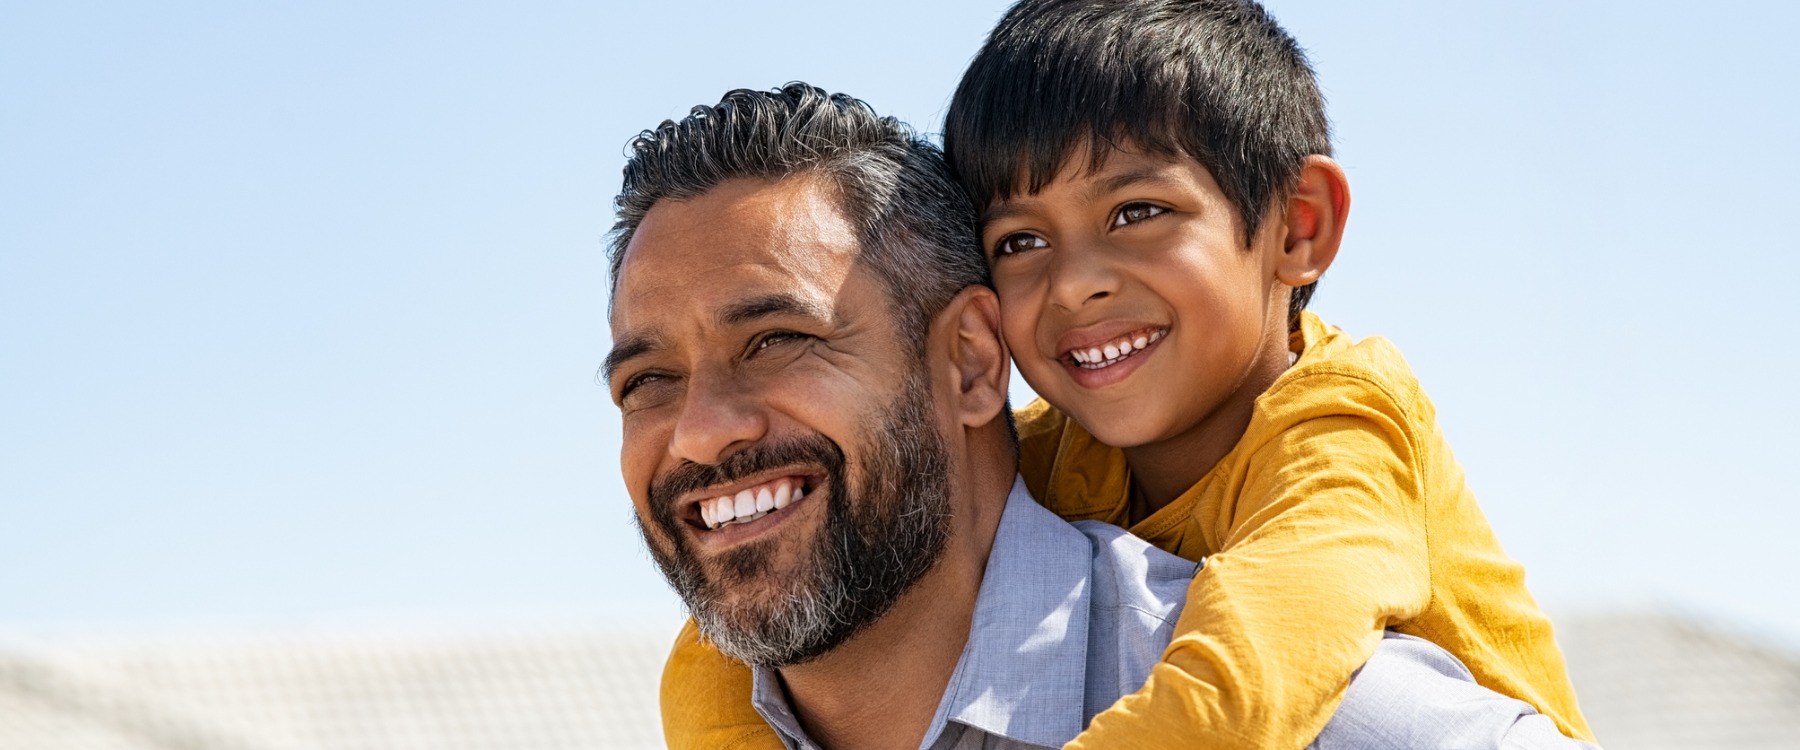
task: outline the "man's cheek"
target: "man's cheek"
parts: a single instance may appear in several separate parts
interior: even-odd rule
[[[647,444],[641,440],[635,440],[629,430],[624,436],[620,457],[620,475],[635,508],[641,519],[647,522],[652,518],[648,508],[650,493],[653,482],[656,463],[660,451],[646,450]]]
[[[668,519],[661,518],[651,509],[647,500],[639,497],[633,499],[633,508],[637,522],[647,544],[657,551],[672,554],[677,546],[677,541],[670,536],[679,530],[669,528]]]

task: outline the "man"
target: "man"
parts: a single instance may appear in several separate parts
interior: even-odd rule
[[[934,147],[855,100],[794,83],[777,92],[741,91],[637,138],[620,197],[612,257],[614,346],[604,372],[624,418],[623,470],[647,545],[705,634],[721,651],[754,667],[754,685],[681,685],[681,665],[672,663],[664,688],[743,693],[790,747],[1057,747],[1074,736],[1090,717],[1142,683],[1166,643],[1194,566],[1102,524],[1068,525],[1034,504],[1015,479],[1017,452],[1006,403],[1008,360],[971,210]],[[1395,637],[1358,673],[1318,747],[1576,747],[1527,706],[1474,686],[1456,660],[1424,641]]]

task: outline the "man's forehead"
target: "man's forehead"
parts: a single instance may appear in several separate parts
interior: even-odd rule
[[[776,181],[744,178],[728,181],[692,199],[659,201],[646,215],[624,252],[615,294],[612,321],[615,332],[677,315],[718,316],[723,308],[742,303],[743,299],[778,293],[822,303],[833,298],[855,265],[858,244],[854,229],[839,209],[829,185],[816,178],[794,177]]]

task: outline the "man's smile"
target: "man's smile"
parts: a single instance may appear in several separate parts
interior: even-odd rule
[[[744,488],[734,493],[723,493],[716,497],[699,501],[697,505],[706,529],[713,530],[729,525],[750,523],[762,518],[775,511],[788,507],[790,503],[803,499],[805,492],[804,481],[799,477],[782,477],[753,487]]]
[[[716,550],[737,545],[775,530],[811,497],[821,490],[826,475],[821,470],[790,467],[760,472],[737,481],[716,485],[688,493],[678,503],[680,517],[701,547]]]

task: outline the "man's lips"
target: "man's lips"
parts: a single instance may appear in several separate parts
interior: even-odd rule
[[[714,531],[755,522],[767,516],[777,514],[805,498],[817,485],[817,477],[789,470],[764,474],[747,480],[711,488],[697,493],[683,502],[685,518],[690,525],[705,531]]]

